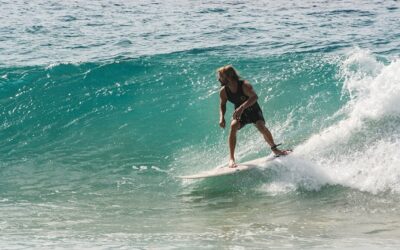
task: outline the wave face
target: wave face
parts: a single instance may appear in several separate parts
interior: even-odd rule
[[[369,52],[358,49],[345,56],[338,66],[339,73],[343,81],[341,98],[347,101],[332,115],[327,117],[325,121],[334,121],[309,137],[296,148],[296,154],[305,158],[304,161],[298,161],[290,162],[290,172],[296,171],[295,177],[291,176],[286,184],[293,188],[297,188],[300,183],[312,189],[318,189],[323,185],[339,185],[373,193],[390,192],[399,194],[400,188],[400,176],[398,172],[398,156],[400,115],[399,103],[400,91],[400,63],[397,59],[385,64],[379,60]]]
[[[395,249],[399,245],[400,177],[400,112],[399,9],[395,2],[372,2],[355,4],[351,1],[282,1],[278,3],[258,1],[195,2],[142,0],[129,3],[118,3],[104,0],[91,3],[49,3],[35,0],[30,4],[23,2],[1,3],[5,18],[0,25],[0,179],[0,249],[82,248],[107,249],[113,248],[134,249],[236,248],[241,249],[291,248],[300,249],[323,248],[352,249],[356,246],[368,249]],[[215,69],[230,63],[255,87],[267,125],[277,142],[295,151],[289,156],[240,174],[198,181],[182,181],[175,176],[193,174],[226,163],[228,159],[227,139],[229,130],[219,128],[219,87]],[[240,163],[269,155],[270,150],[254,126],[249,125],[239,131],[235,157]],[[225,119],[229,121],[234,109],[229,104]]]
[[[151,223],[153,216],[166,213],[160,220],[163,224],[176,219],[176,210],[182,211],[179,217],[195,220],[190,214],[195,204],[205,209],[232,204],[237,199],[260,209],[260,197],[277,202],[276,208],[283,209],[283,204],[290,204],[288,214],[296,214],[299,208],[308,217],[302,197],[310,197],[311,206],[321,212],[316,204],[322,195],[326,210],[330,203],[340,204],[344,200],[353,204],[339,209],[350,209],[349,216],[353,216],[360,205],[368,214],[378,210],[390,214],[399,199],[398,149],[400,136],[399,99],[399,61],[382,59],[363,49],[352,49],[346,54],[298,53],[256,58],[221,58],[207,51],[195,53],[191,51],[98,63],[58,64],[48,66],[14,67],[1,69],[1,165],[3,204],[14,204],[3,210],[9,214],[14,205],[28,214],[23,221],[37,216],[44,226],[52,225],[60,212],[66,217],[74,231],[81,230],[97,236],[107,234],[107,245],[126,237],[130,238],[132,232],[140,231],[135,246],[141,242],[166,242],[150,238],[143,230],[143,223]],[[249,173],[220,179],[195,182],[180,182],[175,176],[202,171],[226,162],[228,153],[227,140],[228,130],[218,128],[218,84],[215,79],[214,68],[228,63],[234,64],[245,78],[251,82],[256,90],[268,125],[276,140],[295,150],[291,156]],[[238,134],[237,160],[244,161],[264,156],[269,153],[265,143],[254,127],[248,126]],[[179,233],[185,222],[168,227],[169,232],[162,237],[172,237],[172,245],[178,241]],[[121,220],[118,225],[124,228],[122,235],[114,235],[113,220]],[[266,231],[247,228],[242,232],[253,232],[260,238]],[[18,228],[17,224],[9,223],[9,233]],[[73,231],[68,231],[63,237],[74,238]],[[94,210],[99,210],[104,218],[99,220]],[[219,233],[206,236],[213,242]],[[228,105],[227,120],[234,109]],[[125,221],[124,213],[130,213],[131,219]],[[359,230],[376,231],[360,226]],[[160,230],[155,225],[153,232]]]
[[[26,160],[47,162],[80,168],[129,167],[145,164],[170,169],[175,162],[173,156],[192,147],[199,147],[200,154],[209,154],[209,147],[216,147],[224,152],[215,152],[210,161],[218,160],[226,155],[225,136],[218,127],[218,96],[219,86],[215,79],[214,68],[228,62],[206,52],[193,56],[192,51],[102,63],[60,64],[43,67],[6,68],[2,70],[2,97],[1,152],[3,156],[3,164],[12,164]],[[289,54],[265,58],[252,58],[238,61],[233,58],[227,59],[249,75],[249,79],[257,90],[270,127],[275,130],[276,138],[291,138],[290,146],[294,146],[308,134],[314,133],[315,129],[327,124],[328,115],[336,113],[346,102],[336,81],[340,69],[335,56],[318,54]],[[251,129],[243,133],[251,138],[244,147],[238,151],[239,155],[260,155],[264,148]],[[229,106],[227,120],[233,109]]]

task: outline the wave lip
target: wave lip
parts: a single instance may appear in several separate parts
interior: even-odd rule
[[[312,136],[307,141],[296,148],[296,152],[302,155],[307,155],[315,165],[314,167],[327,175],[330,184],[337,184],[373,193],[386,192],[386,191],[400,193],[400,174],[398,170],[400,163],[400,154],[398,150],[400,143],[400,60],[396,59],[385,65],[369,52],[364,50],[356,49],[343,61],[341,73],[344,80],[343,89],[343,98],[348,98],[348,102],[337,114],[343,115],[343,119]]]

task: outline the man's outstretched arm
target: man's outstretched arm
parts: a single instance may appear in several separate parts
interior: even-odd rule
[[[227,98],[224,88],[221,88],[220,93],[220,119],[219,124],[221,128],[225,128],[225,120],[224,116],[226,112],[226,108]]]

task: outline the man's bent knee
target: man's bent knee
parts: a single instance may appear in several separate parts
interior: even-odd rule
[[[233,121],[232,119],[231,125],[231,129],[235,129],[236,130],[240,128],[240,122],[238,120],[234,119]]]
[[[261,121],[257,121],[255,125],[256,127],[260,132],[269,131],[267,127],[266,126],[264,121],[260,120]]]
[[[265,125],[265,121],[261,120],[257,120],[259,121],[256,121],[255,125],[258,127],[264,127]]]

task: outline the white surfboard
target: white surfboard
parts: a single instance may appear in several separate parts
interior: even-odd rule
[[[249,170],[254,168],[259,167],[265,166],[266,163],[274,160],[284,156],[277,157],[273,155],[271,155],[267,157],[264,157],[254,160],[238,164],[235,168],[230,168],[226,165],[222,166],[220,166],[211,170],[201,172],[193,175],[179,176],[178,177],[178,178],[185,179],[196,179],[213,177],[234,174],[240,172]]]

